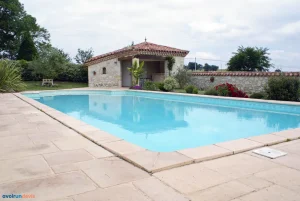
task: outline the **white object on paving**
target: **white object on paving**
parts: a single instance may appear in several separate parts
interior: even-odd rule
[[[259,155],[260,155],[273,159],[283,156],[287,155],[287,153],[277,150],[267,147],[262,147],[264,148],[257,149],[253,151],[255,153]]]

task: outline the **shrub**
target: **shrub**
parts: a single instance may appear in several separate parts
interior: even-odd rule
[[[178,83],[180,88],[183,89],[189,82],[190,84],[191,78],[187,70],[182,68],[179,68],[174,77]]]
[[[300,82],[297,78],[282,76],[278,76],[280,77],[271,77],[268,81],[266,89],[267,97],[269,99],[275,100],[294,101],[299,101],[299,92]]]
[[[143,88],[145,90],[156,91],[158,88],[156,84],[157,83],[155,83],[151,81],[145,81]]]
[[[244,92],[240,90],[234,85],[228,83],[224,83],[224,84],[217,85],[215,88],[219,96],[226,96],[235,97],[248,98],[247,94]]]
[[[250,98],[257,99],[264,99],[265,96],[266,95],[260,92],[256,93],[254,93],[250,95]]]
[[[198,94],[198,89],[195,87],[194,86],[192,93],[194,94]]]
[[[33,74],[33,69],[29,67],[29,62],[25,60],[19,60],[18,62],[18,66],[20,70],[21,74],[22,80],[27,81],[35,81],[37,80],[35,76]]]
[[[88,81],[88,68],[82,65],[78,64],[73,64],[69,63],[64,66],[62,71],[58,74],[57,79],[57,80],[62,81],[80,82],[84,82],[87,83]]]
[[[21,74],[16,62],[6,61],[7,60],[3,60],[1,61],[0,62],[0,92],[10,92],[19,91],[23,90],[26,86],[22,81],[21,76]]]
[[[218,96],[218,93],[216,89],[214,88],[212,88],[206,91],[205,92],[204,94],[207,95]]]
[[[176,88],[177,83],[175,78],[173,77],[169,77],[171,76],[167,77],[164,81],[164,88],[166,91],[170,91],[174,90],[175,86]]]
[[[155,84],[158,90],[159,89],[161,91],[166,91],[164,87],[164,83],[162,82],[155,82]]]
[[[194,88],[194,86],[192,85],[190,85],[185,88],[186,93],[192,93]]]

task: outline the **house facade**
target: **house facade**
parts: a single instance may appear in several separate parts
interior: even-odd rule
[[[156,82],[163,81],[165,77],[169,75],[166,58],[168,56],[173,56],[175,59],[175,63],[172,72],[176,72],[178,68],[182,68],[184,65],[184,57],[190,52],[188,51],[179,49],[161,45],[159,45],[145,41],[141,43],[127,47],[111,52],[94,57],[90,59],[85,63],[88,67],[89,87],[130,87],[132,84],[132,76],[127,67],[131,67],[134,59],[140,61],[138,62],[144,61],[144,66],[145,72],[143,76],[143,79],[151,80]]]

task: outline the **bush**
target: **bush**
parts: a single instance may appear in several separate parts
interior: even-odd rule
[[[145,90],[156,91],[158,88],[156,84],[157,83],[155,83],[151,81],[145,81],[143,88]]]
[[[218,93],[216,89],[214,88],[212,88],[206,91],[205,92],[204,94],[207,95],[218,96]]]
[[[198,90],[195,86],[192,92],[194,94],[198,94]]]
[[[164,88],[164,83],[162,82],[155,82],[156,88],[161,91],[166,91]]]
[[[186,93],[192,93],[194,88],[194,86],[192,85],[190,85],[185,88]]]
[[[299,92],[300,82],[297,78],[282,76],[278,76],[280,77],[271,77],[268,81],[266,89],[267,97],[269,99],[275,100],[294,101],[299,101]]]
[[[63,69],[58,75],[56,79],[60,81],[80,82],[88,83],[88,68],[82,65],[78,64],[74,64],[68,63],[63,68]]]
[[[265,94],[264,94],[260,92],[256,93],[254,93],[250,95],[250,98],[257,99],[264,99],[265,98]]]
[[[226,96],[235,97],[248,98],[248,97],[246,93],[240,90],[234,85],[228,83],[224,83],[224,84],[217,85],[215,88],[218,94],[218,96]]]
[[[164,89],[167,91],[173,91],[175,88],[177,84],[176,79],[173,77],[169,77],[171,76],[167,77],[164,81]]]
[[[179,68],[174,77],[178,83],[180,88],[183,89],[189,82],[190,84],[191,78],[187,70],[182,68]]]
[[[37,80],[35,76],[33,74],[33,69],[29,67],[29,62],[25,60],[19,60],[18,62],[18,66],[20,69],[22,80],[27,81],[35,81]]]
[[[27,86],[22,82],[20,69],[17,67],[17,63],[15,62],[5,60],[1,60],[3,61],[0,61],[0,92],[12,92],[24,90],[23,89]]]

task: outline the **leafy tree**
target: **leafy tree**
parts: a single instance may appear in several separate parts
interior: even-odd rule
[[[195,70],[195,62],[189,62],[187,66],[185,67],[189,70]],[[196,70],[203,70],[203,66],[200,64],[196,63]]]
[[[63,70],[69,62],[69,60],[66,54],[62,54],[62,50],[52,47],[48,47],[50,48],[45,48],[41,53],[40,51],[40,56],[35,60],[34,60],[29,64],[29,68],[33,70],[33,75],[38,79],[56,79],[57,77]]]
[[[32,38],[29,33],[26,33],[24,36],[23,42],[22,42],[20,47],[19,50],[18,54],[17,59],[20,60],[32,61],[37,55],[37,50],[34,45]]]
[[[214,65],[210,65],[206,63],[205,63],[204,67],[204,71],[216,71],[220,68],[218,66]]]
[[[174,57],[170,56],[167,56],[166,59],[168,63],[167,65],[169,72],[169,76],[171,76],[171,72],[175,63],[175,61]]]
[[[78,49],[78,52],[74,59],[75,59],[76,63],[80,64],[84,64],[85,62],[91,58],[92,58],[94,53],[92,48],[91,48],[87,50]]]
[[[243,46],[240,46],[237,51],[237,52],[232,53],[234,54],[233,56],[228,63],[228,70],[231,71],[269,71],[269,70],[273,65],[271,64],[271,60],[269,56],[268,49],[266,48],[248,47],[244,48]]]
[[[187,84],[191,82],[191,77],[187,70],[188,69],[179,68],[174,76],[174,77],[178,83],[180,88],[183,89]]]
[[[22,42],[23,42],[23,37],[25,33],[30,33],[34,42],[35,46],[38,50],[42,48],[45,45],[49,44],[50,35],[46,29],[41,27],[36,23],[36,19],[30,15],[28,15],[24,9],[24,6],[17,0],[0,0],[0,58],[16,59],[18,51]]]
[[[131,73],[134,78],[135,78],[133,83],[134,85],[138,85],[139,84],[139,80],[143,74],[144,72],[144,62],[141,62],[138,64],[137,60],[135,60],[131,68],[128,68],[128,69]]]
[[[276,72],[282,72],[281,69],[280,70],[279,68],[274,71]]]

